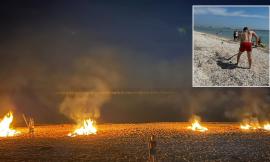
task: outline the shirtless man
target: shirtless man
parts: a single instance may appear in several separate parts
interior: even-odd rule
[[[237,61],[236,65],[238,65],[241,54],[245,51],[247,51],[247,55],[249,64],[249,69],[251,68],[252,58],[251,60],[252,48],[252,37],[254,36],[256,39],[256,45],[258,45],[258,37],[254,31],[251,31],[247,28],[249,27],[245,27],[244,26],[243,31],[239,36],[240,36],[240,44],[239,53],[237,55]]]
[[[156,136],[152,135],[148,144],[149,152],[149,161],[152,162],[156,162],[157,161],[156,158],[156,150],[157,152],[156,147],[157,143],[155,139],[155,137]]]

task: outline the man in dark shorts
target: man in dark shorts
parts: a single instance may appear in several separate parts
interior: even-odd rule
[[[240,45],[239,52],[237,56],[237,61],[236,65],[238,65],[241,54],[246,51],[247,53],[248,60],[249,64],[249,70],[251,67],[252,61],[251,57],[252,51],[252,37],[254,36],[256,39],[256,45],[258,45],[258,38],[257,34],[253,31],[249,30],[248,27],[244,27],[243,30],[243,31],[240,35]]]
[[[156,162],[156,147],[157,143],[156,142],[155,137],[156,136],[152,135],[148,144],[149,152],[149,161],[152,162]]]

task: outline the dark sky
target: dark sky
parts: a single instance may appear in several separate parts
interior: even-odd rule
[[[18,117],[22,113],[34,116],[39,123],[61,123],[70,121],[70,114],[74,109],[86,114],[96,111],[91,108],[83,108],[91,106],[96,107],[100,113],[98,120],[102,122],[138,122],[161,121],[185,121],[193,114],[198,114],[210,121],[230,121],[238,120],[238,116],[228,115],[227,111],[232,112],[228,107],[231,103],[239,104],[241,108],[245,103],[234,101],[228,104],[229,100],[236,100],[232,96],[243,93],[243,89],[206,89],[191,88],[191,74],[192,40],[191,36],[192,4],[266,4],[270,1],[191,1],[187,0],[169,1],[146,0],[142,1],[85,1],[37,1],[13,1],[1,2],[0,9],[1,24],[0,29],[0,66],[0,109],[2,114],[9,109],[14,109]],[[87,104],[82,106],[75,101],[65,100],[65,96],[60,96],[57,92],[67,90],[101,90],[136,89],[173,89],[178,91],[177,95],[161,96],[110,96],[87,99]],[[269,93],[265,89],[256,89],[262,97]],[[216,102],[212,102],[212,97],[217,95],[223,98]],[[74,108],[66,107],[60,107],[73,104]],[[200,99],[202,95],[207,98]]]

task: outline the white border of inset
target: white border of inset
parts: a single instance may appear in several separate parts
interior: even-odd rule
[[[235,87],[242,87],[259,88],[265,88],[265,87],[269,88],[270,86],[270,6],[268,5],[192,5],[192,87],[196,88],[201,87],[208,87],[213,88],[226,87],[230,88]],[[268,23],[269,37],[269,42],[268,46],[269,50],[268,53],[268,57],[269,65],[268,63],[269,68],[268,73],[269,80],[268,81],[268,86],[194,86],[194,76],[193,78],[194,72],[194,66],[193,68],[194,62],[194,7],[267,7],[269,11],[268,12],[269,14],[268,19],[269,25]]]
[[[268,40],[269,42],[268,42],[269,44],[268,43],[269,63],[268,65],[270,69],[270,6],[268,6],[268,9],[269,11],[268,12],[269,12],[268,22],[269,22],[268,28],[269,28],[269,37],[268,38],[269,40]],[[270,84],[270,70],[269,70],[269,84]],[[270,86],[270,85],[269,85]]]

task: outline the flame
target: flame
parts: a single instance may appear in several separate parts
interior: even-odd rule
[[[12,112],[10,112],[6,114],[0,123],[0,137],[5,137],[14,136],[20,133],[19,131],[14,130],[10,128],[10,124],[11,124],[13,120],[13,116]]]
[[[247,130],[251,129],[251,125],[247,124],[241,124],[240,127],[242,129]]]
[[[251,120],[245,119],[242,123],[241,125],[240,123],[240,128],[244,130],[248,130],[253,129],[251,130],[262,129],[268,131],[270,131],[270,123],[267,121],[263,123],[265,124],[260,124],[260,123],[257,119],[253,119]]]
[[[268,123],[264,125],[263,128],[265,130],[270,131],[270,123]]]
[[[96,134],[97,130],[94,125],[94,122],[96,121],[89,119],[85,120],[84,119],[82,126],[74,131],[73,133],[69,133],[68,136],[74,137],[78,135],[85,135]]]
[[[241,125],[240,123],[240,128],[244,130],[248,130],[253,129],[251,130],[261,129],[261,127],[259,121],[256,119],[245,119],[242,123]]]
[[[206,127],[201,126],[199,120],[195,119],[194,121],[193,119],[192,125],[187,128],[190,129],[194,131],[197,131],[204,132],[208,130]]]

